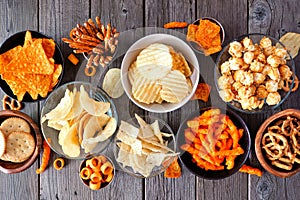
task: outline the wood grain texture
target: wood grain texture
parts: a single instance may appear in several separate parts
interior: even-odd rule
[[[4,39],[17,32],[27,30],[37,30],[38,28],[37,7],[38,1],[34,0],[27,1],[27,2],[19,0],[14,0],[10,1],[0,1],[0,15],[1,19],[0,32],[0,43],[4,42]],[[39,192],[39,181],[38,177],[35,172],[35,171],[38,166],[38,161],[36,161],[30,168],[23,172],[16,174],[10,175],[1,173],[0,176],[1,181],[0,184],[0,189],[1,199],[5,200],[7,199],[37,199]],[[32,103],[30,104],[26,104],[22,111],[33,118],[36,123],[39,115],[35,110],[38,110],[38,103]],[[0,99],[3,99],[4,93],[0,90]],[[18,188],[20,192],[16,192],[16,188]],[[24,194],[27,196],[24,198]]]
[[[299,32],[299,14],[296,10],[300,5],[299,1],[289,1],[284,3],[280,1],[252,0],[249,3],[249,32],[257,32],[267,34],[279,39],[285,32]],[[296,185],[300,185],[299,174],[285,179],[279,178],[266,172],[261,178],[254,176],[249,176],[249,189],[250,199],[297,199],[299,192],[294,190]],[[289,97],[274,113],[289,108],[295,108],[299,109],[300,105],[298,100],[300,96],[299,91],[291,93]],[[255,115],[252,119],[257,121],[260,125],[266,118],[273,113],[267,113],[259,116]],[[254,152],[252,152],[251,161],[252,165],[261,167],[258,163]],[[257,132],[258,127],[251,123],[252,127],[251,128],[254,134]],[[299,63],[299,55],[294,60],[296,64]],[[296,65],[296,74],[299,78],[299,70]],[[250,117],[246,117],[250,121]]]

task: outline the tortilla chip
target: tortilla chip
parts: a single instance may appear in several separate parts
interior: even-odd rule
[[[29,47],[32,43],[33,41],[32,36],[30,31],[26,31],[24,43],[23,47],[25,48]]]
[[[49,60],[48,59],[42,46],[42,44],[41,40],[35,40],[30,46],[25,48],[25,47],[19,52],[16,58],[12,60],[9,64],[5,66],[5,71],[12,72],[22,72],[26,73],[43,74],[52,74],[54,70],[54,66],[50,64]]]
[[[177,156],[174,160],[169,166],[164,173],[164,176],[167,178],[179,178],[181,175],[181,168],[178,162],[178,158]]]
[[[6,71],[4,71],[5,66],[9,64],[17,55],[21,50],[23,48],[19,45],[15,47],[4,53],[0,55],[0,74],[2,74]]]
[[[199,83],[195,92],[192,98],[192,100],[198,99],[203,101],[206,102],[208,101],[210,93],[211,87],[211,86],[205,83]]]

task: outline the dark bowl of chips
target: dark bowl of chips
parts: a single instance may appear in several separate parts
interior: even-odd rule
[[[197,176],[205,179],[214,180],[226,178],[236,173],[243,166],[247,159],[250,151],[251,141],[250,134],[247,126],[240,116],[233,112],[232,111],[221,108],[206,107],[191,113],[181,124],[176,137],[178,151],[181,153],[179,157],[181,161],[190,172]]]
[[[0,73],[1,77],[0,82],[0,86],[5,93],[14,99],[24,102],[33,102],[45,99],[49,94],[53,90],[58,86],[63,76],[64,64],[64,60],[62,52],[56,42],[51,38],[42,33],[29,30],[31,31],[24,31],[16,33],[5,40],[0,47]]]
[[[300,139],[299,131],[300,127],[300,110],[294,109],[288,109],[277,113],[271,116],[263,122],[258,131],[256,135],[255,142],[255,151],[258,159],[263,168],[274,175],[282,178],[286,178],[294,175],[300,171],[300,147],[299,143]]]

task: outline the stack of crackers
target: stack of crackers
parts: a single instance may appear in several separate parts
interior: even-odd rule
[[[53,87],[58,83],[58,79],[62,71],[62,64],[55,64],[55,60],[53,58],[55,50],[55,43],[52,39],[42,38],[32,38],[31,33],[27,30],[25,37],[24,45],[22,46],[19,45],[0,55],[0,74],[2,79],[6,81],[12,91],[17,97],[18,101],[22,101],[24,96],[27,91],[33,99],[36,100],[39,94],[43,98],[47,96],[48,92],[52,91]]]
[[[25,161],[30,158],[33,153],[35,149],[35,139],[31,134],[31,130],[29,125],[24,119],[16,117],[11,117],[6,119],[1,123],[0,130],[0,160],[8,161],[16,163],[20,163]]]

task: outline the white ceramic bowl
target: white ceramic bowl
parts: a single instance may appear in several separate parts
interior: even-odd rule
[[[121,69],[121,78],[122,84],[127,95],[136,105],[143,109],[151,112],[160,113],[164,113],[168,112],[173,111],[181,107],[188,102],[193,95],[195,91],[198,84],[200,74],[199,71],[199,66],[197,58],[195,54],[188,44],[182,40],[174,36],[167,34],[153,34],[144,37],[135,42],[127,51],[122,62]],[[160,43],[172,46],[177,52],[181,52],[189,64],[192,70],[192,75],[190,76],[193,86],[192,90],[181,102],[177,103],[170,103],[164,102],[161,104],[155,103],[149,104],[142,103],[133,98],[132,93],[132,87],[127,76],[129,67],[136,58],[141,51],[145,48],[154,43]]]

